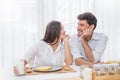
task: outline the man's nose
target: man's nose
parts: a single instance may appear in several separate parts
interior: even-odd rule
[[[80,26],[77,27],[80,31],[81,27]]]

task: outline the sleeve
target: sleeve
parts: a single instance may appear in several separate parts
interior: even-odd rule
[[[101,60],[101,57],[104,52],[107,42],[108,39],[107,36],[103,35],[100,37],[100,39],[96,45],[94,50],[93,51],[92,50],[93,54],[95,60],[95,63]]]
[[[39,46],[40,46],[40,42],[38,42],[30,48],[25,54],[24,59],[25,60],[32,66],[34,63],[35,56],[38,52]]]
[[[80,54],[80,50],[79,47],[80,47],[78,42],[77,37],[76,39],[73,35],[72,38],[71,36],[69,40],[71,52],[73,56],[73,59],[80,58],[85,58]]]

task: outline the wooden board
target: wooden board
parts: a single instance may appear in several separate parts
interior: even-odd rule
[[[31,73],[27,73],[25,70],[25,76],[30,75],[34,75],[45,74],[58,73],[56,74],[60,73],[64,73],[75,72],[77,71],[72,68],[72,67],[64,65],[61,70],[53,72],[38,72],[32,71]],[[69,70],[66,69],[70,68],[69,69]]]
[[[107,75],[105,76],[96,76],[94,80],[120,80],[120,75]]]
[[[96,71],[93,70],[93,74],[92,75],[93,79],[91,80],[120,80],[120,75],[116,74],[112,75],[108,75],[108,74],[101,76],[103,75],[99,75],[99,77],[96,72]]]

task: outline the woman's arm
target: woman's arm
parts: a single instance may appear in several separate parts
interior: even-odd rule
[[[38,42],[32,46],[25,54],[24,59],[23,57],[24,63],[30,64],[28,65],[32,66],[34,65],[34,61],[35,57],[39,50],[40,45],[41,47],[41,42]]]
[[[64,45],[65,57],[65,62],[67,65],[71,65],[73,61],[73,56],[72,56],[69,44],[68,40],[69,38],[69,36],[67,36],[62,40],[64,41]]]
[[[29,64],[31,67],[33,64],[34,58],[38,51],[39,45],[39,43],[38,43],[36,44],[27,51],[26,54],[22,60],[24,60],[24,64],[23,64],[25,68],[26,64]],[[16,76],[20,75],[19,71],[15,65],[13,68],[13,72],[14,72]],[[31,64],[30,65],[30,63],[31,63]],[[29,71],[30,73],[30,70]]]

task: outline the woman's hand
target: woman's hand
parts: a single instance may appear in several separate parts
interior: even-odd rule
[[[63,41],[68,41],[69,37],[68,33],[66,36],[65,34],[65,38],[64,36]]]
[[[14,74],[17,76],[21,75],[18,68],[17,67],[17,66],[14,66],[13,69]],[[24,70],[26,64],[27,64],[29,63],[25,60],[24,59],[24,64],[20,64],[19,67],[21,65],[25,66],[21,68],[23,68],[23,70]],[[29,71],[30,73],[30,70]]]
[[[20,74],[16,66],[14,66],[13,71],[16,76],[19,76]]]

